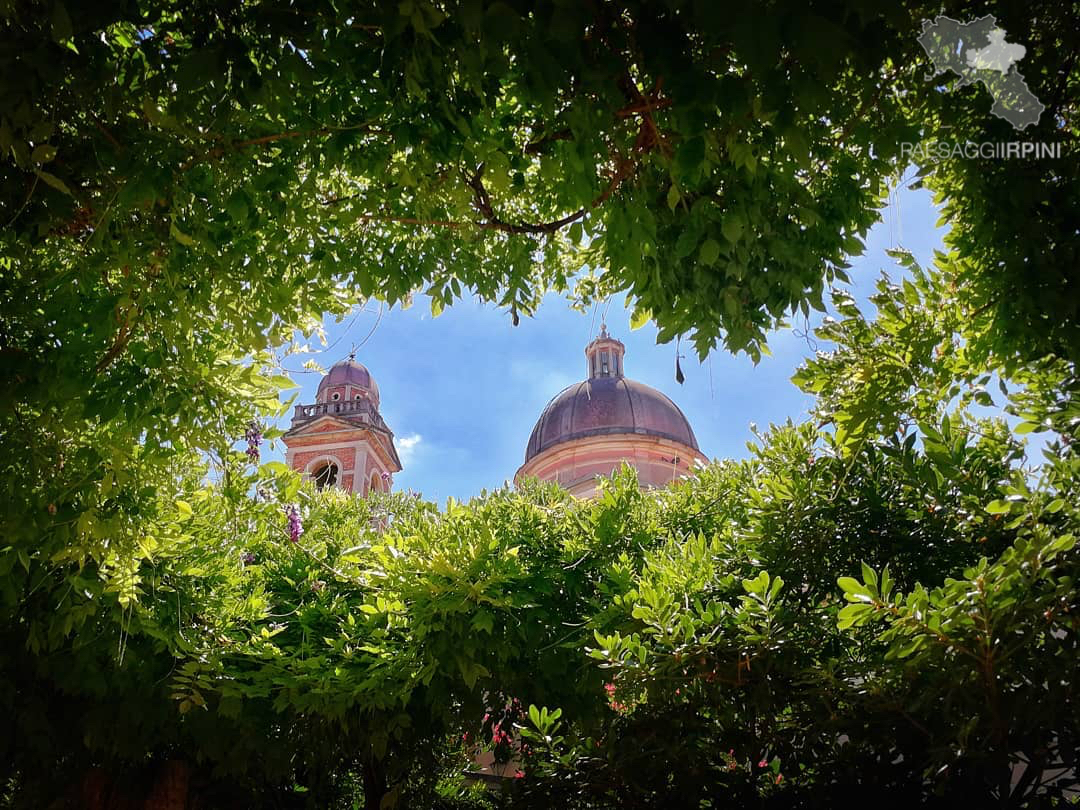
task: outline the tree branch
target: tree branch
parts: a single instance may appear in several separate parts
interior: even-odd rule
[[[91,114],[91,117],[96,127],[114,147],[119,152],[124,151],[124,147],[119,141],[104,125],[96,115]]]
[[[384,130],[366,123],[340,127],[327,127],[311,130],[292,130],[248,139],[228,141],[218,138],[220,144],[200,155],[194,155],[180,166],[180,171],[184,172],[203,160],[219,158],[231,150],[237,150],[254,146],[260,146],[284,140],[300,138],[323,137],[341,132],[362,130],[365,134],[375,134],[384,135],[389,134]]]
[[[526,155],[536,155],[541,153],[548,144],[553,142],[573,140],[573,132],[568,128],[564,128],[556,131],[526,145],[523,150]]]
[[[129,344],[134,333],[134,327],[143,311],[140,305],[141,298],[152,287],[161,273],[161,265],[152,265],[143,288],[128,307],[123,312],[123,319],[115,337],[110,347],[95,366],[95,373],[100,374],[108,368],[116,358],[120,356]],[[121,314],[118,310],[116,319],[120,320]]]
[[[529,234],[540,235],[553,233],[582,218],[590,211],[600,206],[610,198],[625,179],[632,175],[637,165],[635,161],[617,157],[616,168],[604,190],[587,205],[560,219],[541,223],[509,223],[499,218],[495,213],[489,196],[482,184],[482,166],[472,177],[464,176],[464,181],[473,191],[475,204],[485,219],[480,221],[471,221],[436,219],[426,219],[388,214],[358,214],[357,219],[364,222],[385,222],[456,229],[471,228],[504,232],[514,234]],[[355,199],[357,195],[325,199],[319,203],[325,206],[337,205]]]
[[[540,223],[514,223],[506,221],[496,213],[489,193],[483,183],[484,163],[480,164],[472,175],[462,172],[462,180],[472,190],[474,206],[483,217],[482,221],[428,220],[403,216],[371,214],[358,215],[358,219],[367,222],[388,222],[459,229],[468,227],[517,234],[547,235],[581,219],[608,200],[627,178],[633,175],[638,165],[638,160],[613,154],[615,167],[605,189],[587,205],[559,219]],[[634,147],[636,155],[644,155],[658,147],[667,154],[669,149],[652,116],[653,111],[671,106],[671,99],[661,97],[663,79],[659,78],[648,95],[640,93],[627,72],[620,83],[631,104],[615,112],[616,119],[621,120],[640,115],[641,121]],[[537,154],[550,142],[573,138],[570,129],[561,129],[528,145],[524,148],[525,154]],[[282,133],[233,144],[237,146],[254,145],[300,135],[305,133]],[[350,196],[321,201],[321,205],[335,205],[356,197]]]

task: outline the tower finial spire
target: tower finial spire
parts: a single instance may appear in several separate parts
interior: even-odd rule
[[[609,337],[607,332],[606,325],[606,321],[602,320],[600,333],[599,334],[599,338],[605,338]]]

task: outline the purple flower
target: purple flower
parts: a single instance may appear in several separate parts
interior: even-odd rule
[[[285,512],[288,522],[289,537],[291,542],[296,543],[304,531],[302,524],[300,512],[297,506],[293,505],[289,505],[285,510]]]
[[[382,472],[381,475],[382,480],[385,485],[389,485],[392,477],[389,472]]]
[[[259,448],[263,440],[263,436],[261,427],[254,419],[249,425],[244,437],[248,444],[246,451],[247,455],[252,462],[258,463],[260,456],[260,452]]]
[[[243,554],[242,558],[242,562],[246,565],[250,565],[256,563],[256,555],[252,552],[248,551]]]

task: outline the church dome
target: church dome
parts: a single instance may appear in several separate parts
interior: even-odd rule
[[[678,407],[666,396],[648,385],[622,377],[597,377],[569,386],[552,399],[543,411],[532,432],[526,450],[526,462],[553,446],[581,438],[609,434],[640,434],[666,438],[698,450],[697,442],[689,422]]]
[[[377,404],[379,400],[379,392],[378,387],[368,369],[363,365],[350,356],[350,358],[336,363],[328,372],[320,382],[317,393],[317,400],[322,401],[325,393],[332,389],[348,386],[361,389],[369,393],[370,398]]]
[[[575,497],[593,497],[601,479],[628,465],[636,471],[639,486],[647,489],[668,486],[680,478],[695,476],[697,464],[706,462],[686,417],[668,397],[648,385],[624,377],[625,345],[608,334],[602,323],[600,333],[585,349],[586,379],[563,390],[550,401],[540,415],[527,444],[524,463],[517,472],[514,480],[519,483],[530,478],[557,483]]]

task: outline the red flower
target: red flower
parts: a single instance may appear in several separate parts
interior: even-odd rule
[[[524,778],[525,775],[523,771],[519,770],[518,769],[515,773],[514,778],[519,779]]]
[[[768,762],[767,760],[763,758],[763,759],[759,761],[758,766],[760,768],[764,768],[768,767]]]

